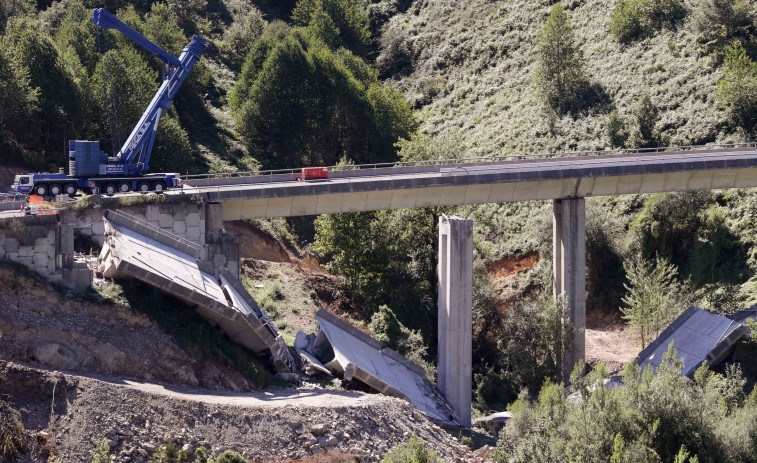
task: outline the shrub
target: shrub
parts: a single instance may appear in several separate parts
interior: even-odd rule
[[[369,329],[374,338],[395,350],[402,355],[417,363],[426,369],[428,379],[435,378],[435,368],[425,359],[427,348],[424,344],[423,339],[420,332],[408,329],[397,318],[394,312],[387,305],[382,305],[377,312],[374,313],[368,326]]]
[[[645,34],[645,8],[648,3],[646,0],[621,0],[612,12],[609,29],[611,33],[619,43],[627,43]]]
[[[223,39],[221,50],[233,69],[239,71],[253,45],[261,36],[265,27],[266,23],[260,11],[254,7],[250,7],[250,10],[243,16],[235,20],[225,33]]]
[[[111,463],[111,458],[110,447],[105,439],[102,439],[96,446],[91,455],[91,463]]]
[[[221,453],[216,460],[216,463],[249,463],[243,456],[238,453],[233,451],[228,450]]]
[[[649,96],[645,94],[640,101],[634,111],[634,119],[636,126],[630,141],[631,146],[638,148],[650,148],[660,146],[660,137],[656,127],[659,117],[659,110],[654,104]]]
[[[728,398],[743,380],[736,372],[730,378],[712,372],[701,366],[692,380],[680,374],[683,363],[671,343],[655,373],[650,367],[642,371],[633,360],[624,369],[624,385],[609,389],[604,386],[607,373],[602,364],[586,377],[572,376],[571,389],[576,400],[568,400],[564,395],[562,385],[545,384],[537,400],[531,403],[524,395],[508,409],[514,414],[500,434],[500,442],[493,458],[496,463],[554,462],[579,461],[590,463],[609,462],[654,462],[693,461],[734,463],[757,461],[755,422],[755,407],[748,398],[743,405],[734,404],[729,413]]]
[[[0,457],[5,460],[9,461],[13,461],[24,451],[26,443],[25,430],[21,420],[20,413],[9,405],[7,402],[0,400]]]
[[[613,110],[608,116],[606,129],[608,138],[611,146],[614,148],[624,148],[628,137],[628,131],[627,131],[624,118],[619,114],[617,110]]]
[[[719,50],[725,48],[736,39],[747,40],[755,34],[755,10],[754,3],[747,0],[705,0],[698,3],[699,7],[696,12],[695,23],[699,34],[698,41],[704,45],[707,50]]]
[[[667,25],[674,25],[684,17],[686,13],[682,0],[621,0],[616,6],[611,16],[610,27],[610,32],[618,42],[627,43],[651,34],[653,32]]]
[[[434,452],[426,448],[422,440],[414,435],[404,443],[397,446],[384,456],[381,463],[437,463],[439,460]]]
[[[716,95],[721,107],[727,111],[730,122],[749,133],[754,133],[757,128],[757,64],[748,57],[743,47],[739,42],[734,42],[726,53],[724,63],[724,76],[718,84]]]
[[[381,36],[381,51],[376,60],[376,67],[381,77],[386,78],[396,75],[406,75],[412,71],[412,57],[413,53],[410,44],[405,35],[404,31],[401,32],[394,29],[389,29]]]

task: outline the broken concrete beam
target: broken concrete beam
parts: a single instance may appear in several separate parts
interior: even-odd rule
[[[692,376],[698,367],[703,363],[710,365],[715,365],[723,360],[747,330],[747,326],[740,322],[708,312],[697,307],[691,306],[662,332],[653,342],[639,353],[636,360],[642,369],[651,366],[654,370],[661,364],[662,358],[671,342],[674,346],[684,363],[681,374],[687,376]]]
[[[272,362],[279,373],[295,372],[295,364],[282,337],[238,280],[222,269],[218,278],[205,271],[209,266],[195,258],[201,248],[176,236],[121,212],[112,214],[108,211],[105,220],[108,230],[99,259],[98,267],[106,278],[134,278],[153,286],[196,307],[197,313],[213,324],[219,326],[235,342],[244,346],[257,353],[270,352]]]
[[[326,368],[348,379],[358,380],[380,392],[407,400],[426,415],[439,422],[453,424],[460,424],[460,419],[451,406],[436,387],[424,379],[425,371],[409,360],[390,349],[384,348],[380,342],[324,310],[319,310],[316,315],[320,326],[320,331],[313,346],[312,351],[323,363]]]

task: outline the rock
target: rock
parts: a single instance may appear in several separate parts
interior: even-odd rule
[[[46,365],[54,368],[69,369],[75,365],[75,362],[63,353],[60,345],[53,343],[49,343],[37,348],[35,352],[35,357],[41,362]]]
[[[332,436],[328,438],[323,445],[327,447],[333,447],[337,445],[338,445],[339,441],[336,437]]]
[[[107,441],[107,444],[112,448],[116,447],[118,444],[118,440],[112,439],[111,439]]]
[[[148,442],[142,444],[143,449],[144,449],[150,452],[154,451],[157,447],[155,444]]]
[[[188,443],[187,443],[182,446],[181,450],[187,453],[191,453],[194,450],[192,445]]]
[[[315,435],[320,436],[326,434],[328,430],[327,425],[320,423],[322,424],[316,424],[310,427],[310,432]]]

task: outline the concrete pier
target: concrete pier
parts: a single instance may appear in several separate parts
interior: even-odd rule
[[[575,364],[580,360],[585,360],[585,294],[586,290],[585,273],[586,268],[585,225],[585,200],[582,198],[553,200],[553,274],[554,282],[553,289],[555,298],[563,295],[569,308],[570,319],[576,330],[573,348],[565,350],[563,358],[563,372],[567,381]]]
[[[439,257],[438,272],[439,278],[438,303],[438,387],[458,414],[462,424],[470,429],[471,423],[472,373],[472,283],[473,247],[473,225],[472,220],[456,217],[441,216],[439,226]]]

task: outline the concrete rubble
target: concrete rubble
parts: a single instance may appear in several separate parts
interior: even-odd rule
[[[297,368],[282,336],[238,280],[226,269],[215,270],[212,264],[199,259],[201,249],[199,245],[161,229],[149,223],[119,211],[108,210],[105,215],[106,232],[104,245],[98,259],[98,271],[103,277],[117,279],[136,279],[153,286],[196,307],[198,314],[219,327],[234,341],[257,353],[270,352],[271,359],[278,373],[288,380]]]
[[[508,411],[501,411],[503,412],[498,412],[482,417],[474,419],[472,425],[475,428],[479,428],[484,430],[493,437],[497,438],[499,437],[499,433],[506,424],[509,419],[512,418],[512,412]]]
[[[709,365],[715,365],[723,361],[730,353],[739,339],[746,333],[748,329],[745,323],[718,315],[696,307],[691,306],[670,325],[650,344],[637,355],[637,362],[643,370],[649,366],[656,369],[660,364],[663,356],[672,342],[684,364],[681,375],[691,376],[702,363]]]
[[[445,424],[460,425],[460,419],[436,386],[425,380],[425,370],[415,363],[334,315],[324,310],[319,310],[316,315],[320,329],[318,334],[306,335],[302,332],[298,333],[294,346],[299,352],[305,374],[323,373],[337,375],[347,380],[357,380],[384,394],[405,399],[434,421]]]

